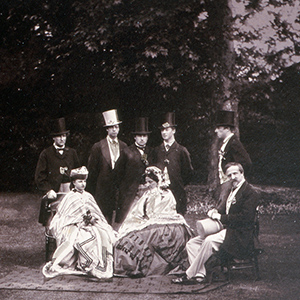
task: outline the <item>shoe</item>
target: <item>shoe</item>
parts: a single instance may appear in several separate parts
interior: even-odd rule
[[[193,285],[199,283],[198,281],[192,278],[189,278],[185,275],[182,276],[171,280],[171,283],[176,284],[189,285]]]
[[[198,276],[200,277],[195,276],[197,277],[194,277],[194,280],[198,283],[207,283],[207,281],[206,277]]]

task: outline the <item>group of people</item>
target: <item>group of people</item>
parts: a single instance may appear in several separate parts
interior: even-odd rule
[[[130,147],[118,138],[120,122],[116,109],[103,112],[107,134],[106,138],[94,144],[91,150],[87,167],[80,166],[76,151],[65,145],[69,132],[66,128],[64,118],[56,120],[52,131],[53,145],[42,152],[37,165],[35,178],[38,188],[45,194],[44,198],[54,199],[59,194],[66,194],[57,206],[56,213],[50,223],[50,229],[58,244],[51,260],[43,268],[43,275],[50,278],[61,274],[83,274],[98,278],[109,278],[114,275],[135,277],[167,274],[171,272],[180,276],[171,281],[176,284],[198,283],[206,280],[205,262],[217,251],[227,258],[235,257],[242,258],[253,250],[252,233],[256,208],[258,204],[256,192],[245,180],[244,171],[251,168],[251,160],[244,147],[234,134],[234,112],[222,111],[217,115],[216,133],[222,142],[219,151],[218,176],[220,180],[217,205],[207,213],[209,219],[221,224],[219,230],[207,236],[196,236],[184,218],[187,207],[187,199],[184,187],[194,176],[189,151],[175,140],[176,127],[174,111],[167,113],[160,128],[163,143],[154,149],[147,145],[149,135],[148,118],[138,118],[133,132],[134,142]],[[44,224],[44,215],[41,211],[39,221]]]

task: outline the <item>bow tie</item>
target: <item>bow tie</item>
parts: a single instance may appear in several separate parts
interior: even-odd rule
[[[62,155],[65,149],[63,148],[56,148],[56,153],[60,153],[58,154]]]
[[[141,150],[144,151],[145,151],[146,146],[141,146],[137,144],[136,143],[136,147]]]

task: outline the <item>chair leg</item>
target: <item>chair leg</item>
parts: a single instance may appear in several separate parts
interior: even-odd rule
[[[261,279],[260,276],[259,267],[257,254],[256,256],[255,254],[254,259],[254,267],[255,277],[255,281],[259,281]]]
[[[50,261],[52,258],[52,256],[56,249],[56,240],[52,237],[47,234],[45,234],[45,243],[46,257],[46,262]]]
[[[45,238],[45,249],[46,251],[45,256],[46,254],[45,258],[47,263],[50,259],[50,238],[46,233]]]

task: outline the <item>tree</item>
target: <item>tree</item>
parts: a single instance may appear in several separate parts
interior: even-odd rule
[[[33,151],[37,153],[44,144],[33,142],[37,136],[46,135],[45,125],[48,119],[62,115],[76,116],[80,113],[98,113],[112,106],[123,108],[122,114],[127,121],[141,114],[152,116],[155,127],[159,121],[158,111],[176,110],[180,128],[186,128],[185,132],[178,130],[179,136],[192,152],[199,169],[203,169],[208,160],[209,145],[208,131],[212,128],[215,112],[219,109],[238,110],[242,121],[251,115],[263,118],[262,114],[255,114],[257,103],[270,102],[268,113],[274,111],[272,107],[272,88],[267,88],[268,84],[279,76],[288,67],[299,61],[299,3],[295,0],[284,1],[264,0],[169,0],[165,1],[111,0],[82,0],[50,1],[15,0],[2,4],[0,43],[1,63],[0,86],[2,99],[2,127],[13,133],[18,155]],[[211,156],[210,169],[216,168],[216,156]],[[240,103],[249,110],[249,114],[237,109]],[[209,182],[214,183],[216,172],[212,170]],[[26,122],[38,121],[28,130]],[[206,151],[198,151],[199,143]],[[216,139],[211,147],[217,148]],[[99,130],[91,126],[86,126],[90,129]],[[87,132],[78,132],[86,136]],[[81,131],[86,128],[79,126]],[[209,136],[213,137],[212,130]]]

